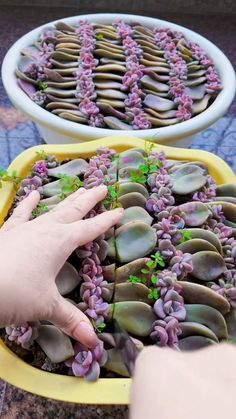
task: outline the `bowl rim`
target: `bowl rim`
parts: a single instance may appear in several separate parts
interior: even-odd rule
[[[161,27],[169,27],[175,30],[180,31],[190,39],[200,44],[206,51],[213,60],[220,75],[223,86],[223,88],[214,101],[205,111],[189,120],[171,126],[134,131],[140,138],[151,138],[157,140],[178,139],[192,135],[206,128],[215,122],[221,116],[225,113],[233,100],[236,89],[236,76],[232,65],[226,56],[218,47],[201,35],[180,25],[163,20],[144,16],[129,14],[99,13],[73,16],[55,20],[42,25],[25,34],[14,43],[8,51],[3,61],[2,68],[2,76],[3,84],[11,101],[17,107],[39,124],[61,134],[68,135],[75,139],[80,135],[84,137],[100,138],[106,135],[129,135],[132,131],[130,130],[114,130],[107,128],[103,128],[91,127],[86,125],[63,119],[34,103],[18,85],[16,80],[15,71],[22,47],[28,46],[33,39],[37,40],[37,37],[41,31],[49,26],[61,21],[69,23],[74,23],[79,20],[86,19],[100,23],[109,23],[118,19],[128,20],[137,20],[151,27],[158,25]]]
[[[29,365],[19,358],[0,341],[0,378],[15,386],[32,393],[41,396],[66,402],[93,404],[128,404],[131,379],[127,378],[101,379],[95,383],[91,383],[79,378],[50,373],[40,370]],[[61,161],[67,156],[74,158],[79,155],[84,157],[93,155],[97,148],[104,147],[114,148],[119,152],[135,147],[140,148],[145,148],[146,141],[128,135],[125,139],[121,136],[112,136],[85,143],[66,145],[39,145],[28,149],[22,153],[13,161],[9,167],[9,171],[17,170],[20,175],[26,175],[31,166],[37,158],[36,151],[44,151],[49,154],[56,154]],[[227,164],[220,158],[209,152],[205,151],[190,149],[182,149],[154,144],[154,150],[159,151],[164,151],[169,159],[196,161],[200,161],[207,165],[210,171],[210,174],[216,178],[218,184],[227,183],[236,183],[236,178],[233,172]],[[0,190],[0,227],[3,222],[6,215],[10,207],[15,194],[12,184],[6,182]]]

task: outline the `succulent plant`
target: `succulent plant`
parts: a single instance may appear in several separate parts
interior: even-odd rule
[[[85,347],[79,343],[76,343],[74,350],[75,354],[73,357],[66,361],[66,365],[72,369],[74,375],[78,377],[82,377],[87,379],[89,381],[95,381],[99,378],[100,372],[100,366],[102,366],[106,363],[107,357],[106,352],[103,347],[103,342],[100,341],[98,345],[94,349],[90,350]]]
[[[200,46],[188,40],[182,33],[159,27],[151,29],[136,22],[130,24],[120,21],[105,25],[82,20],[73,26],[58,21],[53,29],[46,29],[32,45],[22,50],[16,73],[19,85],[35,103],[56,115],[67,120],[92,126],[125,130],[147,129],[171,125],[187,120],[204,111],[212,102],[221,89],[221,83],[213,62]],[[197,192],[198,186],[207,181],[200,175],[195,179],[190,175],[195,200],[209,200],[213,191],[209,183],[201,192]],[[188,188],[186,182],[181,189]]]
[[[56,284],[60,293],[86,314],[102,342],[93,351],[74,342],[53,325],[44,322],[8,327],[6,333],[9,341],[14,341],[28,350],[34,349],[34,339],[42,350],[42,368],[53,371],[65,361],[69,369],[68,374],[73,374],[91,381],[112,374],[126,377],[130,375],[124,359],[124,350],[119,345],[115,328],[117,323],[141,351],[144,345],[168,346],[176,350],[192,350],[219,343],[221,340],[235,339],[236,281],[236,205],[233,200],[236,196],[235,184],[217,186],[204,163],[168,160],[165,155],[145,146],[145,150],[137,149],[126,150],[119,154],[112,150],[104,148],[88,159],[77,158],[59,163],[54,156],[39,155],[39,160],[34,163],[31,174],[18,185],[15,204],[35,189],[39,190],[42,200],[31,216],[40,216],[45,208],[49,211],[66,196],[83,185],[88,189],[103,183],[108,186],[108,196],[85,216],[91,217],[122,204],[125,208],[124,215],[118,224],[92,242],[77,249],[58,274]],[[121,24],[115,27],[127,47],[136,50],[138,46],[129,40],[130,32],[129,26]],[[165,30],[158,42],[169,45]],[[95,29],[85,24],[83,30],[90,36]],[[127,76],[125,91],[131,101],[129,87],[131,82]],[[181,51],[186,52],[180,38],[176,35]],[[186,74],[181,61],[178,57],[180,73]],[[110,40],[114,33],[114,26],[108,29]],[[15,174],[7,180],[13,182],[19,177]],[[88,41],[88,49],[93,48],[93,42]],[[144,39],[139,31],[139,39]]]
[[[6,332],[8,340],[12,342],[16,342],[17,344],[22,346],[25,349],[30,349],[30,348],[35,340],[38,336],[38,334],[37,325],[29,322],[25,324],[20,326],[10,326],[6,327]]]

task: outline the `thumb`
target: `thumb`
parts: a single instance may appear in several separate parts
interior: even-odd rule
[[[56,326],[62,330],[65,333],[75,339],[89,348],[93,348],[97,345],[99,341],[97,335],[96,335],[92,325],[86,315],[80,311],[77,307],[59,295],[57,303],[54,308],[53,313],[49,320]]]

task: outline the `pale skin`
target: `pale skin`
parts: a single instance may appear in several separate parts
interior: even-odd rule
[[[17,207],[12,215],[0,230],[0,327],[12,325],[20,325],[27,321],[46,320],[54,324],[67,334],[92,349],[97,343],[97,337],[87,317],[77,308],[60,295],[55,284],[55,278],[70,254],[77,248],[93,240],[118,222],[123,214],[123,209],[118,209],[102,214],[90,219],[83,220],[84,216],[100,201],[106,197],[107,189],[104,185],[87,191],[82,188],[63,201],[52,211],[30,221],[31,212],[38,204],[40,197],[38,192],[33,192]],[[236,351],[232,345],[222,344],[199,351],[186,353],[164,348],[151,347],[143,350],[137,359],[131,393],[131,402],[130,419],[226,419],[234,417],[235,407],[235,377]]]
[[[33,220],[29,221],[32,211],[37,205],[40,199],[39,193],[35,191],[20,203],[11,216],[0,230],[0,304],[1,310],[0,327],[11,325],[20,325],[27,321],[46,320],[56,325],[64,332],[89,347],[95,347],[98,340],[89,319],[77,308],[60,295],[55,284],[55,278],[69,256],[76,248],[93,240],[118,222],[124,213],[121,208],[84,220],[83,218],[98,202],[105,198],[107,191],[106,185],[88,190],[82,188],[57,205],[55,209]]]

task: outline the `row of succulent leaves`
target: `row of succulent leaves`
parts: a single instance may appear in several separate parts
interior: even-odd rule
[[[150,277],[152,285],[149,289],[149,293],[148,298],[153,301],[157,300],[159,296],[156,286],[158,282],[158,275],[161,271],[161,269],[166,268],[166,264],[158,250],[153,254],[149,255],[150,260],[147,262],[146,267],[141,270],[142,277],[131,275],[127,278],[127,282],[133,284],[142,283],[147,285],[147,281],[146,277]],[[139,166],[138,171],[131,171],[130,176],[130,181],[138,183],[147,186],[147,180],[149,175],[156,172],[161,168],[162,162],[158,160],[150,164],[147,158],[144,164]],[[83,186],[83,182],[76,176],[71,176],[60,174],[61,200],[65,199],[69,195]],[[118,200],[119,184],[118,179],[115,184],[111,185],[108,184],[108,192],[107,196],[102,203],[108,210],[121,206]],[[0,187],[2,187],[3,182],[11,182],[17,191],[22,180],[15,171],[10,174],[4,170],[0,170]],[[37,207],[32,214],[34,218],[39,216],[49,210],[45,204],[39,203]],[[183,228],[180,232],[182,236],[180,243],[182,243],[191,239],[191,233]],[[107,325],[104,322],[97,326],[94,324],[95,328],[98,333],[103,332]],[[148,154],[153,150],[154,144],[145,143],[145,150]],[[47,160],[48,156],[43,152],[37,153],[37,158],[41,160]],[[113,157],[113,160],[120,159],[118,154]]]
[[[147,285],[147,280],[144,275],[151,275],[151,283],[156,286],[158,281],[158,273],[162,272],[157,267],[165,268],[165,262],[158,250],[155,254],[150,255],[151,260],[146,263],[146,268],[141,269],[142,278],[132,275],[126,281],[133,284],[140,283]],[[129,181],[146,185],[149,174],[156,173],[162,166],[160,159],[150,163],[146,157],[146,164],[140,165],[137,171],[131,169]],[[84,186],[83,181],[76,176],[71,176],[63,174],[59,175],[61,191],[60,197],[62,201],[68,196]],[[103,201],[102,204],[109,210],[121,207],[121,204],[118,200],[119,183],[117,174],[117,182],[111,185],[107,184],[108,191],[107,196]],[[0,189],[3,185],[3,182],[11,182],[16,192],[20,184],[23,179],[14,170],[11,174],[6,170],[0,169]],[[40,202],[32,212],[32,217],[35,218],[49,211],[48,205]],[[157,288],[152,286],[149,291],[148,299],[152,300],[156,300],[160,297]],[[180,243],[182,243],[192,238],[190,232],[184,229],[183,228],[180,232],[182,236]],[[155,145],[149,141],[145,141],[145,153],[151,153]],[[48,161],[48,155],[43,151],[41,151],[36,153],[38,159]],[[99,332],[103,331],[106,327],[106,323],[102,323],[97,327],[94,322],[95,329]],[[117,154],[111,159],[114,161],[119,159],[119,154]]]

